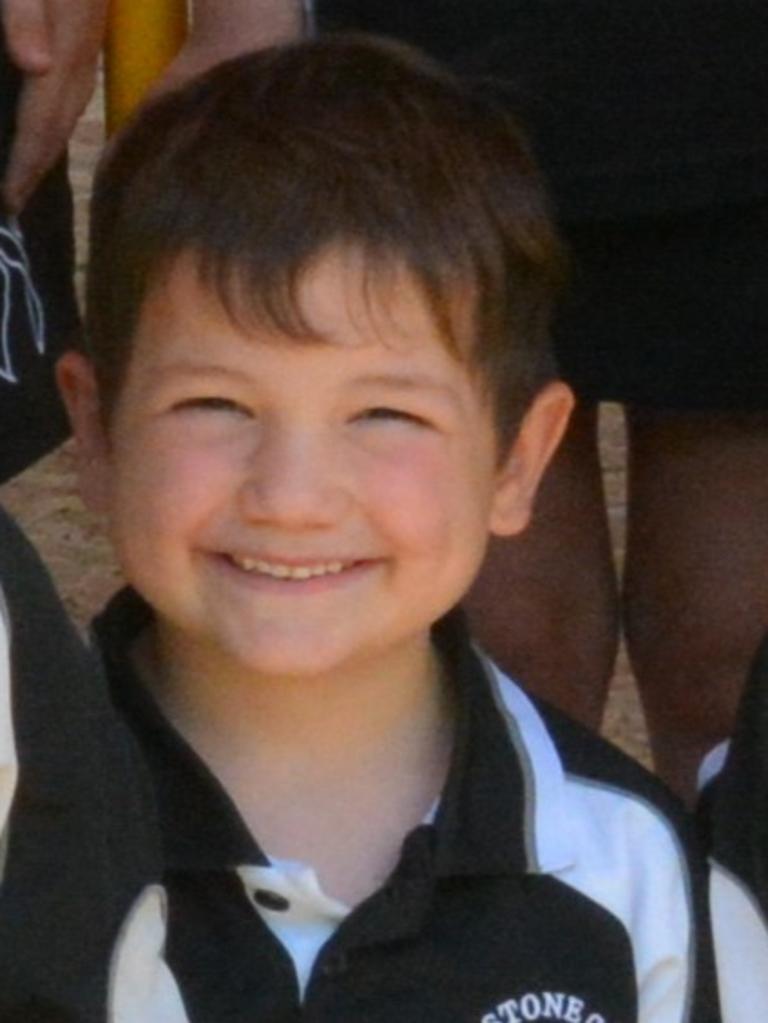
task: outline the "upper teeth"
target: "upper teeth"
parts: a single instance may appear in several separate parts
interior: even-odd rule
[[[328,574],[337,574],[345,568],[344,563],[337,561],[320,564],[298,566],[267,562],[262,560],[248,557],[232,556],[235,562],[242,570],[257,572],[281,579],[296,579],[301,580]]]

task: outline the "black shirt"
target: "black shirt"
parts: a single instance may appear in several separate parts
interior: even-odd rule
[[[43,179],[18,219],[7,216],[0,202],[0,483],[22,470],[60,443],[70,433],[66,417],[53,374],[56,361],[63,351],[74,343],[79,321],[74,288],[74,242],[72,201],[68,183],[66,164],[63,160]],[[0,177],[4,174],[13,139],[21,76],[7,56],[0,24]]]

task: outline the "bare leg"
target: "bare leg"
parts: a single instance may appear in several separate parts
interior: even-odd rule
[[[629,652],[645,708],[658,774],[686,798],[691,798],[700,757],[731,730],[735,706],[754,650],[768,623],[768,414],[667,413],[636,409],[629,412],[629,516],[624,588],[625,628]]]
[[[582,405],[575,413],[565,439],[544,480],[531,525],[522,536],[493,543],[480,576],[467,601],[475,636],[508,673],[522,681],[533,691],[591,727],[599,727],[617,649],[618,603],[597,446],[595,407]]]

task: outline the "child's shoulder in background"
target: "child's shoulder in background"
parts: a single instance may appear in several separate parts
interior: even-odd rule
[[[736,728],[720,771],[705,792],[702,802],[702,828],[707,836],[711,857],[710,900],[719,981],[723,1006],[723,1017],[726,1023],[747,1023],[768,1018],[768,635],[758,651],[744,692]]]

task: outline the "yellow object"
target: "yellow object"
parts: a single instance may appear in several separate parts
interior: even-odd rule
[[[111,0],[105,55],[105,94],[107,131],[112,132],[129,116],[177,52],[184,40],[187,29],[187,11],[186,0]]]

